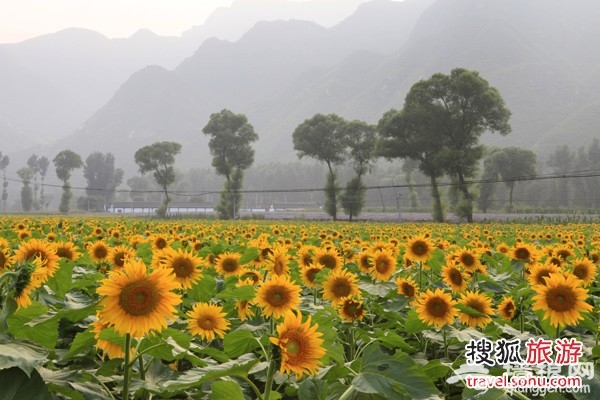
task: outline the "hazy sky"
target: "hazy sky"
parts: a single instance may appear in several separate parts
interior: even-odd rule
[[[182,32],[196,25],[201,25],[214,9],[221,6],[230,6],[234,0],[0,0],[0,43],[12,43],[43,34],[55,32],[70,27],[87,28],[101,33],[110,38],[131,36],[137,29],[146,28],[158,34],[179,36]],[[335,7],[336,0],[321,0],[331,2],[331,7]],[[356,3],[368,0],[355,0]]]

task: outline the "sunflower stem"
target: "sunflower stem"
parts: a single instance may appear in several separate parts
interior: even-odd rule
[[[265,385],[265,390],[263,395],[263,399],[269,399],[272,388],[274,378],[275,370],[275,357],[272,356],[269,365],[267,373],[267,377]]]
[[[253,390],[256,396],[257,400],[261,400],[264,398],[263,397],[258,388],[248,377],[240,376],[241,379],[247,383],[249,387]]]
[[[124,380],[122,394],[122,399],[125,400],[129,398],[130,371],[130,357],[131,339],[131,335],[128,333],[126,333],[125,340],[124,368],[124,374],[123,376]]]
[[[145,370],[142,355],[139,355],[138,358],[140,375],[140,379],[144,381],[145,381]]]
[[[449,359],[448,344],[447,338],[447,334],[446,329],[442,328],[443,336],[444,354],[445,359]]]
[[[556,337],[557,339],[560,338],[560,325],[557,325],[556,330]]]

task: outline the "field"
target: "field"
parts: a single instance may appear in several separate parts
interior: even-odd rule
[[[0,225],[0,399],[303,399],[512,399],[593,399],[600,388],[598,361],[600,357],[598,265],[600,261],[600,224],[535,224],[499,223],[455,224],[366,222],[362,223],[246,221],[233,222],[123,218],[3,216]]]

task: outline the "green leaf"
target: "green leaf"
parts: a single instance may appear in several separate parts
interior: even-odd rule
[[[540,326],[549,338],[556,338],[557,336],[557,331],[556,327],[552,326],[549,319],[545,319],[544,316],[545,313],[544,310],[538,310],[533,313],[537,316]]]
[[[152,251],[152,247],[151,243],[138,243],[136,247],[136,255],[143,260],[146,265],[150,265],[152,258],[153,253]]]
[[[54,276],[48,279],[47,283],[48,287],[52,290],[57,298],[64,298],[67,292],[71,289],[72,285],[72,273],[75,265],[72,263],[64,259],[61,259],[59,268],[56,271]]]
[[[47,356],[47,352],[43,349],[35,346],[31,344],[15,340],[5,343],[4,336],[0,345],[0,370],[15,367],[19,368],[29,377],[36,367],[44,362]]]
[[[199,387],[208,382],[225,377],[234,377],[247,378],[249,370],[260,361],[251,354],[242,355],[239,359],[203,368],[194,368],[180,375],[174,380],[170,380],[164,383],[163,387],[169,390]]]
[[[370,345],[365,349],[361,358],[362,364],[359,372],[352,381],[352,386],[359,392],[370,394],[378,394],[387,398],[402,399],[425,399],[440,393],[430,378],[425,373],[422,368],[415,363],[410,356],[400,351],[392,357],[383,353],[377,345]]]
[[[260,253],[259,249],[252,247],[246,249],[240,258],[239,262],[240,266],[248,263],[254,260],[259,257]]]
[[[386,330],[376,330],[375,334],[378,340],[386,347],[393,350],[398,349],[408,352],[414,351],[414,348],[404,340],[401,336],[396,333],[392,331]]]
[[[216,281],[213,275],[204,273],[202,279],[201,279],[187,291],[187,296],[192,300],[203,302],[208,302],[215,296],[216,292]]]
[[[327,398],[328,390],[328,385],[326,381],[320,379],[310,378],[304,380],[300,386],[298,392],[298,396],[299,400],[324,400]]]
[[[31,400],[51,400],[52,398],[46,386],[39,373],[34,369],[29,377],[22,369],[15,367],[0,370],[0,388],[2,400],[20,400],[24,399]]]
[[[244,400],[244,395],[241,387],[237,382],[228,380],[229,381],[216,381],[211,385],[212,393],[210,397],[211,400]]]
[[[231,358],[236,358],[240,356],[245,353],[251,352],[259,346],[259,344],[252,333],[246,330],[239,329],[234,331],[230,332],[225,336],[223,340],[224,350],[227,355]]]
[[[19,338],[26,338],[49,349],[53,349],[58,339],[58,326],[59,320],[50,315],[43,315],[48,311],[47,307],[34,301],[29,307],[20,309],[7,319],[7,323],[9,327],[8,332]]]
[[[446,377],[452,369],[447,365],[443,364],[438,358],[437,360],[433,360],[429,362],[424,366],[422,368],[426,375],[431,378],[432,382],[442,378]]]
[[[77,333],[70,346],[69,350],[66,355],[64,359],[69,359],[74,357],[78,355],[86,354],[96,345],[96,340],[94,336],[94,332],[88,331]]]
[[[227,300],[236,299],[241,301],[246,300],[250,300],[254,299],[255,295],[255,291],[253,286],[249,285],[245,285],[238,287],[234,285],[230,285],[216,295],[216,297],[223,300]]]
[[[407,334],[413,334],[421,332],[424,330],[429,329],[429,326],[420,320],[417,313],[414,309],[410,309],[407,313],[405,322],[404,329]]]
[[[475,317],[484,317],[488,315],[473,308],[467,306],[461,303],[458,303],[454,306],[457,308],[462,312]]]

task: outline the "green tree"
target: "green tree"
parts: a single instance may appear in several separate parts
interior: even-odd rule
[[[70,208],[70,203],[72,196],[70,181],[71,174],[74,169],[80,168],[83,166],[83,162],[79,154],[76,153],[71,150],[63,150],[57,154],[53,160],[57,177],[63,182],[61,199],[59,207],[59,211],[63,213],[68,213]]]
[[[340,117],[334,114],[325,115],[321,114],[316,114],[299,125],[293,133],[293,144],[299,158],[310,157],[326,164],[328,168],[328,176],[326,177],[325,200],[324,210],[335,220],[337,219],[337,176],[333,167],[344,162],[346,155],[345,121]]]
[[[236,114],[226,108],[219,112],[211,114],[209,121],[202,131],[206,135],[210,135],[209,148],[213,157],[212,164],[218,174],[226,178],[220,202],[216,207],[221,219],[234,219],[241,203],[241,196],[239,192],[242,185],[244,171],[253,164],[255,151],[250,144],[258,139],[258,135],[244,114]]]
[[[554,152],[550,154],[547,160],[547,165],[551,167],[554,174],[564,174],[570,172],[574,166],[575,160],[575,153],[570,149],[568,145],[563,145],[561,146],[557,146]],[[552,198],[557,200],[556,206],[569,206],[569,197],[570,193],[569,186],[569,181],[567,178],[558,178],[553,180],[553,194]]]
[[[483,155],[483,146],[479,144],[479,138],[485,131],[507,135],[511,130],[509,123],[510,113],[497,89],[493,87],[475,71],[471,71],[461,68],[455,68],[447,75],[438,73],[426,80],[421,81],[412,86],[405,100],[405,110],[419,110],[430,117],[436,126],[437,139],[430,145],[437,149],[440,142],[443,147],[439,153],[440,161],[444,171],[456,181],[457,189],[462,193],[463,201],[457,208],[463,213],[468,222],[472,222],[472,208],[473,196],[470,191],[468,179],[476,175],[478,162]]]
[[[38,158],[36,166],[41,178],[40,200],[40,204],[42,212],[46,206],[46,202],[44,186],[45,179],[49,166],[50,162],[48,158],[44,156]]]
[[[115,168],[115,157],[110,153],[104,154],[97,151],[90,154],[86,159],[83,172],[84,176],[87,181],[86,193],[88,197],[92,197],[97,198],[97,202],[102,210],[106,209],[108,205],[114,198],[116,188],[121,184],[124,174],[123,170],[119,168]]]
[[[157,183],[162,188],[165,197],[162,205],[157,212],[162,217],[166,216],[170,199],[168,191],[168,186],[174,183],[176,179],[175,171],[173,165],[175,162],[175,157],[181,150],[181,146],[179,143],[163,141],[151,144],[138,149],[134,155],[134,159],[139,168],[139,172],[143,175],[149,172],[153,172],[153,176]]]
[[[349,220],[352,221],[353,217],[358,216],[364,207],[366,187],[362,180],[362,176],[371,171],[375,157],[375,150],[377,135],[376,127],[365,122],[354,120],[356,121],[347,122],[344,127],[344,134],[346,145],[351,164],[356,174],[347,184],[345,190],[341,195],[341,203],[344,210],[349,216]]]
[[[2,155],[2,152],[0,152],[0,170],[2,171],[3,175],[3,187],[2,194],[3,210],[6,210],[6,202],[8,198],[8,189],[7,191],[8,184],[8,180],[6,174],[6,169],[11,161],[7,155]]]
[[[27,164],[33,173],[32,177],[33,183],[33,200],[32,205],[34,209],[38,210],[40,209],[40,205],[38,201],[38,197],[39,185],[37,181],[39,171],[38,166],[38,157],[35,153],[27,159]]]
[[[28,212],[32,210],[34,202],[33,193],[32,189],[30,185],[32,179],[34,175],[33,169],[29,167],[24,167],[17,170],[17,174],[20,178],[23,184],[21,191],[21,202],[23,211]]]
[[[409,105],[402,110],[391,109],[383,115],[378,124],[378,132],[380,137],[377,146],[377,154],[388,159],[399,158],[415,161],[419,170],[429,178],[433,203],[432,217],[435,222],[444,222],[444,211],[439,188],[438,180],[443,174],[443,165],[441,157],[443,146],[438,136],[439,125],[435,119],[430,116],[427,108],[413,107]]]

